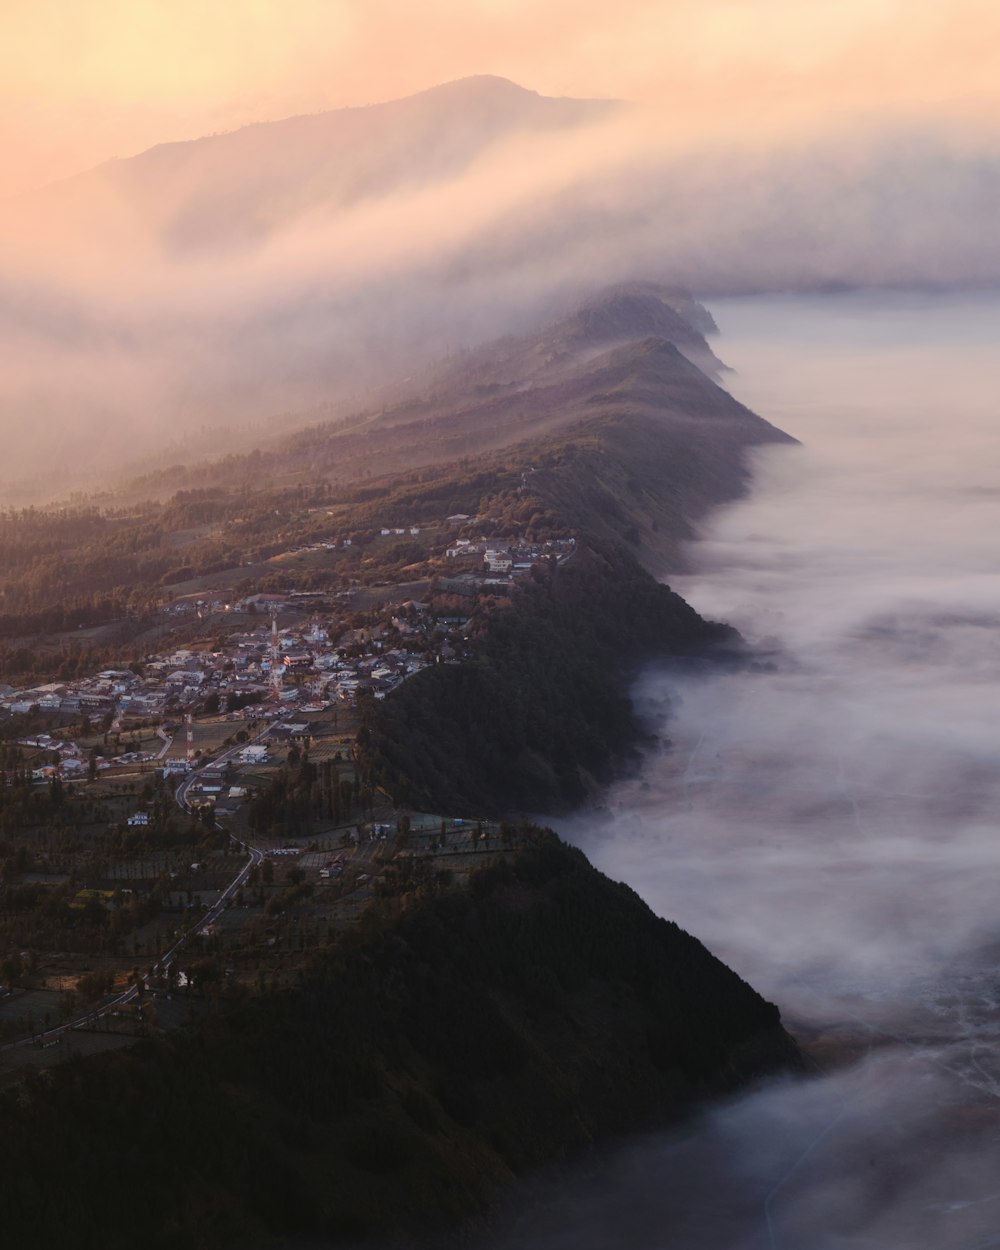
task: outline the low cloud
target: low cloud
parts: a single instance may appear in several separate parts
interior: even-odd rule
[[[546,113],[543,101],[488,80],[465,92],[479,110],[475,124],[456,105],[403,105],[390,133],[345,131],[332,157],[303,138],[279,144],[266,126],[188,147],[161,149],[8,205],[0,328],[11,363],[0,385],[0,424],[17,450],[4,468],[7,479],[36,471],[53,436],[70,438],[100,471],[162,445],[165,423],[199,455],[195,431],[207,426],[237,427],[327,403],[341,410],[362,405],[386,382],[405,376],[426,360],[528,325],[603,283],[642,275],[713,293],[826,287],[837,284],[957,286],[1000,281],[1000,149],[986,131],[970,126],[895,122],[880,129],[809,117],[809,126],[762,125],[754,138],[739,138],[710,116],[681,117],[667,104]],[[264,157],[281,165],[271,178]]]
[[[617,1217],[633,1221],[632,1247],[672,1244],[746,1250],[821,1246],[964,1250],[998,1244],[997,1126],[1000,1121],[1000,998],[995,969],[1000,930],[996,904],[1000,650],[1000,595],[993,538],[1000,520],[1000,433],[996,421],[1000,303],[994,295],[851,295],[714,301],[737,396],[802,441],[758,452],[753,495],[711,516],[690,553],[692,572],[671,582],[703,612],[731,621],[771,656],[754,671],[711,675],[652,670],[635,691],[649,723],[673,742],[649,754],[639,775],[612,790],[604,810],[566,822],[563,831],[613,877],[633,884],[656,911],[684,925],[781,1008],[788,1026],[836,1066],[827,1076],[771,1086],[721,1106],[691,1126],[617,1155],[590,1185],[565,1177],[520,1226],[545,1228],[520,1244],[543,1248],[604,1244]]]

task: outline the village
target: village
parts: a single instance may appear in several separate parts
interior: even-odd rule
[[[483,610],[492,610],[540,560],[559,562],[573,555],[573,540],[503,546],[472,536],[442,551],[442,571],[413,599],[414,584],[363,587],[331,593],[257,591],[230,603],[205,590],[164,607],[190,634],[183,644],[75,680],[0,691],[5,726],[7,793],[15,782],[60,807],[20,850],[8,900],[8,938],[25,949],[0,972],[0,1043],[11,1072],[57,1041],[69,1054],[123,1043],[153,1027],[171,1027],[189,1016],[193,1001],[293,979],[304,952],[358,918],[373,899],[429,873],[461,877],[487,854],[511,849],[513,832],[472,816],[411,811],[363,781],[353,750],[365,699],[380,700],[430,666],[460,662],[469,655]]]
[[[97,768],[162,760],[169,769],[179,766],[167,737],[170,718],[191,710],[239,716],[246,707],[270,700],[269,717],[294,710],[323,711],[340,703],[354,704],[360,691],[369,691],[380,700],[407,677],[430,664],[460,659],[472,606],[482,594],[503,597],[542,560],[566,561],[576,548],[573,537],[531,544],[518,539],[502,542],[475,537],[453,539],[446,547],[438,576],[404,587],[429,592],[429,601],[392,597],[394,587],[383,580],[337,592],[288,590],[254,593],[233,601],[209,588],[164,603],[163,616],[198,633],[200,624],[210,621],[214,632],[225,631],[224,645],[216,649],[194,644],[148,655],[126,666],[63,682],[45,682],[20,689],[0,684],[0,715],[16,726],[18,719],[36,716],[120,730],[131,721],[157,722],[164,742],[152,753],[97,754]],[[42,732],[26,736],[22,744],[51,753],[52,758],[37,770],[37,780],[73,780],[87,774],[89,766],[74,738]],[[334,544],[320,542],[288,551],[285,558],[321,553]],[[382,528],[380,537],[420,533],[419,528]],[[460,514],[447,520],[453,525],[471,520]]]

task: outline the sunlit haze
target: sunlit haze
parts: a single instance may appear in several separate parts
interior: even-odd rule
[[[974,0],[0,0],[0,1168],[10,1246],[430,1246],[439,1232],[509,1250],[979,1250],[1000,1246],[1000,990],[997,977],[1000,768],[1000,3]]]
[[[1000,283],[1000,137],[998,117],[1000,16],[987,4],[894,1],[807,6],[782,0],[626,0],[622,4],[469,0],[271,3],[27,3],[15,0],[0,15],[0,192],[0,327],[10,358],[0,383],[0,431],[19,431],[1,474],[0,492],[11,501],[45,494],[46,444],[62,437],[79,486],[88,486],[197,429],[242,428],[282,415],[286,429],[317,403],[346,413],[419,364],[534,322],[601,283],[644,276],[715,294],[852,285],[940,287]]]
[[[471,74],[497,74],[549,95],[619,97],[662,104],[676,122],[689,122],[691,113],[741,130],[759,114],[788,126],[834,113],[922,114],[943,109],[988,118],[1000,91],[996,62],[1000,18],[994,6],[970,0],[873,0],[804,5],[790,0],[629,0],[613,5],[585,0],[430,0],[416,7],[405,0],[218,0],[210,6],[190,0],[139,0],[127,5],[106,0],[9,0],[0,16],[0,97],[3,103],[1,193],[13,193],[162,142],[180,140],[300,113],[390,99]]]

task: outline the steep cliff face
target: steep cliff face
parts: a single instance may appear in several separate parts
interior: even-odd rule
[[[704,620],[679,596],[654,580],[625,550],[582,538],[570,562],[519,587],[508,608],[484,611],[471,663],[430,667],[381,702],[365,704],[358,752],[372,780],[397,800],[419,809],[473,815],[567,810],[591,797],[641,736],[626,690],[640,663],[654,657],[703,655],[740,645],[738,635],[730,628]]]
[[[461,462],[462,481],[488,480],[489,487],[467,503],[471,515],[537,516],[578,538],[571,564],[514,589],[510,605],[480,622],[473,664],[429,670],[368,712],[360,747],[371,778],[399,800],[424,809],[464,812],[558,811],[591,796],[640,736],[625,690],[640,665],[649,659],[694,654],[739,644],[733,632],[703,619],[655,578],[683,568],[683,544],[694,537],[696,521],[713,506],[739,496],[748,478],[747,453],[753,446],[795,441],[736,401],[693,361],[690,353],[709,351],[703,335],[687,317],[705,323],[694,301],[646,284],[631,284],[601,293],[541,335],[487,348],[451,371],[444,393],[469,395],[474,379],[489,379],[490,400],[478,409],[457,409],[445,419],[440,394],[434,430],[453,438],[477,410],[492,435],[528,431],[522,442]],[[514,396],[509,388],[516,377],[533,379],[530,389]],[[502,493],[495,490],[500,465],[509,479]],[[447,495],[447,470],[438,469],[438,490]]]
[[[684,568],[683,544],[694,537],[696,523],[712,508],[741,496],[749,481],[749,454],[753,449],[774,444],[795,445],[795,440],[738,402],[691,360],[685,348],[655,335],[614,348],[590,362],[590,390],[585,404],[577,406],[578,422],[532,445],[526,443],[516,451],[540,467],[530,480],[530,489],[567,521],[605,541],[620,540],[657,577]]]
[[[5,1229],[13,1244],[132,1247],[140,1226],[145,1246],[266,1246],[291,1237],[332,1247],[389,1235],[418,1240],[481,1222],[509,1181],[540,1163],[572,1155],[605,1136],[664,1123],[703,1098],[765,1073],[799,1066],[798,1050],[781,1028],[777,1011],[679,927],[656,917],[629,888],[609,881],[549,832],[521,830],[525,848],[482,869],[463,890],[415,876],[357,929],[319,957],[299,990],[233,1009],[197,1032],[50,1072],[0,1101],[0,1161],[5,1179]],[[103,1193],[115,1219],[103,1217],[94,1196]],[[58,1177],[41,1201],[39,1177]]]

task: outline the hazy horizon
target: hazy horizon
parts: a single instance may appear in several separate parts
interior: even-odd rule
[[[0,491],[32,479],[44,494],[53,439],[88,486],[179,439],[199,458],[199,429],[232,429],[227,449],[241,449],[241,431],[266,420],[278,434],[293,414],[323,403],[340,412],[428,361],[539,321],[549,310],[605,283],[646,276],[710,295],[844,286],[957,288],[1000,284],[1000,136],[993,11],[971,0],[943,9],[927,0],[803,8],[781,0],[631,0],[623,6],[438,1],[418,15],[397,2],[301,4],[292,17],[276,4],[196,6],[147,0],[127,10],[98,0],[67,10],[53,2],[7,7],[1,27],[5,200],[0,206],[0,330],[7,362],[0,384],[0,429],[9,444]],[[591,98],[626,102],[605,111],[573,105]]]
[[[831,115],[964,115],[992,120],[998,89],[991,43],[998,19],[989,6],[967,0],[943,8],[929,0],[839,4],[835,9],[795,5],[786,0],[709,0],[629,0],[613,8],[587,0],[549,0],[541,6],[522,0],[435,0],[417,13],[397,0],[301,0],[293,12],[271,0],[248,5],[222,0],[209,10],[190,1],[143,0],[125,10],[107,0],[87,0],[69,10],[56,0],[6,5],[0,45],[5,120],[1,131],[6,157],[0,176],[0,197],[79,173],[108,160],[131,156],[156,144],[182,141],[294,115],[397,99],[452,80],[479,74],[498,74],[548,95],[670,101],[706,115],[704,121],[731,127],[764,117],[785,119]]]

